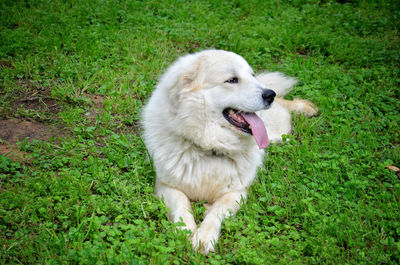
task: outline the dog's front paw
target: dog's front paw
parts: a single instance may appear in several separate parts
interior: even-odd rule
[[[208,254],[210,252],[214,252],[215,248],[214,247],[219,237],[219,230],[209,226],[201,226],[193,235],[192,240],[192,244],[195,251],[199,251],[204,254]]]
[[[302,113],[308,117],[316,116],[318,113],[318,108],[315,104],[308,100],[300,99],[297,99],[293,100],[296,105],[296,111]]]

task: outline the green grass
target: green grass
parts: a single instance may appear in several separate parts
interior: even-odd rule
[[[26,155],[24,159],[11,158],[7,155],[0,155],[0,263],[81,264],[343,264],[400,264],[400,176],[385,167],[389,165],[400,167],[400,69],[400,5],[398,1],[331,1],[327,0],[259,1],[12,1],[2,0],[0,4],[0,114],[3,119],[16,118],[34,120],[59,131],[59,135],[44,141],[21,139],[15,148]],[[179,56],[207,48],[225,49],[240,53],[257,70],[281,71],[299,78],[300,82],[289,96],[310,99],[320,108],[320,115],[314,118],[296,117],[294,121],[295,128],[288,144],[268,146],[264,168],[259,170],[258,178],[249,191],[249,199],[236,216],[225,221],[215,253],[203,256],[193,251],[183,232],[174,233],[174,225],[167,220],[165,206],[152,195],[155,174],[140,136],[139,123],[140,111],[165,68]],[[40,94],[36,109],[14,103]],[[95,108],[91,95],[100,95],[103,101]],[[195,214],[199,219],[204,209],[196,203]],[[49,108],[43,96],[49,97],[57,108]],[[91,115],[96,108],[98,115]]]

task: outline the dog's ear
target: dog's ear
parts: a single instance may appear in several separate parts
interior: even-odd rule
[[[182,78],[182,85],[183,89],[182,92],[186,92],[195,91],[201,88],[203,83],[204,78],[202,74],[200,74],[205,72],[202,70],[205,60],[204,56],[199,56],[194,64],[192,64],[190,68],[189,66],[186,71]]]
[[[180,59],[168,68],[165,74],[161,78],[157,88],[165,91],[172,106],[172,107],[176,108],[180,102],[181,94],[196,90],[200,87],[199,76],[198,74],[201,67],[202,57],[195,54],[191,54],[180,58]]]

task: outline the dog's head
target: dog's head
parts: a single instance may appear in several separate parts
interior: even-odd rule
[[[253,136],[260,148],[266,148],[268,141],[265,126],[255,112],[268,108],[274,100],[275,92],[263,86],[256,78],[252,69],[242,57],[234,53],[220,50],[208,50],[182,57],[170,67],[161,79],[158,88],[164,90],[169,102],[169,111],[172,117],[171,126],[181,134],[203,148],[221,150],[235,150],[242,147],[240,142],[247,141]]]

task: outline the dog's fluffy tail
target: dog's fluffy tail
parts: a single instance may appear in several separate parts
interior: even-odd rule
[[[296,78],[290,77],[287,76],[282,73],[278,72],[265,72],[258,75],[256,76],[257,80],[268,88],[274,90],[278,97],[282,97],[289,93],[292,87],[296,84],[298,80]]]

